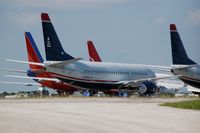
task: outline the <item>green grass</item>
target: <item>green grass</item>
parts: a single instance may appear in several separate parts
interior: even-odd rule
[[[166,106],[178,108],[187,109],[200,110],[200,100],[194,100],[192,101],[184,101],[180,102],[166,103],[161,104],[161,106]]]

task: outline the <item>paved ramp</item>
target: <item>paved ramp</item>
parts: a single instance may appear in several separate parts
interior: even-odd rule
[[[200,129],[200,111],[178,109],[167,107],[162,107],[157,105],[162,102],[173,101],[178,101],[175,99],[139,99],[99,98],[63,98],[59,99],[37,99],[15,100],[0,100],[0,133],[45,133],[43,132],[53,133],[112,133],[110,132],[117,133],[199,133]],[[184,99],[177,99],[182,100]]]

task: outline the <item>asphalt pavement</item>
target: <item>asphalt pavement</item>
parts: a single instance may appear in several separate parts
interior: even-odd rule
[[[156,98],[48,98],[44,99],[4,99],[0,100],[0,133],[46,133],[44,132],[52,133],[113,133],[180,133],[199,133],[200,129],[200,111],[183,109],[178,109],[169,107],[165,107],[159,106],[160,103],[167,102],[187,100],[189,99],[179,98],[166,99]]]

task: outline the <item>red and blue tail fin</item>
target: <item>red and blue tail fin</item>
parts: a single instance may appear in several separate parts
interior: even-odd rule
[[[92,41],[88,41],[87,44],[88,48],[89,56],[90,61],[95,62],[102,62],[102,61],[97,51],[96,50],[95,46],[94,46]]]
[[[42,63],[44,61],[34,41],[32,37],[30,32],[25,32],[25,38],[27,50],[28,58],[29,62],[33,62]],[[40,69],[44,68],[42,66],[38,66],[29,64],[30,69]]]
[[[47,13],[41,13],[42,26],[43,30],[44,43],[45,47],[46,56],[46,60],[51,61],[63,61],[73,59],[75,58],[65,52],[61,44],[51,21]]]
[[[172,56],[173,64],[176,65],[176,64],[179,65],[188,65],[197,64],[193,61],[188,57],[182,42],[178,32],[176,28],[176,25],[174,24],[170,24],[170,28],[171,44]]]

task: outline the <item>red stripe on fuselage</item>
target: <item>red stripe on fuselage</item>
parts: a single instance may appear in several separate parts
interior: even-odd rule
[[[94,80],[84,79],[73,77],[68,76],[55,73],[49,72],[51,74],[56,76],[65,78],[73,80],[77,80],[87,82],[111,82],[114,83],[119,81],[117,81],[103,80]]]
[[[200,84],[200,80],[187,77],[181,76],[180,79],[190,80],[195,82],[199,82]]]

